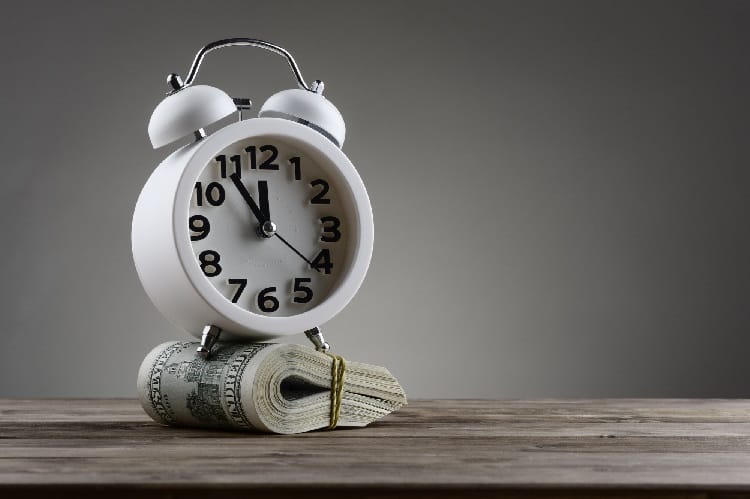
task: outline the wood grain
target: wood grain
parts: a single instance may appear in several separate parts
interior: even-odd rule
[[[462,497],[662,497],[669,498],[750,497],[750,400],[542,400],[530,401],[446,400],[419,400],[367,428],[317,432],[293,436],[250,434],[163,427],[151,421],[134,400],[0,400],[0,497],[31,497],[48,494],[81,497],[131,497],[232,497],[254,493],[267,493],[274,497]]]

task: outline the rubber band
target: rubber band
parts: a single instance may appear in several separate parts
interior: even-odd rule
[[[331,387],[329,424],[328,429],[333,429],[337,426],[339,419],[341,407],[346,366],[344,358],[338,355],[327,353],[332,359],[331,372]]]

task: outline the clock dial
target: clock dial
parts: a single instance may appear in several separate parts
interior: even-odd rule
[[[232,144],[218,153],[204,168],[195,183],[187,223],[196,260],[206,278],[226,299],[241,308],[256,314],[281,317],[297,315],[313,308],[329,296],[348,267],[353,240],[349,230],[347,212],[333,167],[314,159],[314,155],[273,137],[255,137]]]

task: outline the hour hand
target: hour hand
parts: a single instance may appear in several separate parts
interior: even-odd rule
[[[230,178],[246,203],[247,203],[258,222],[261,225],[268,220],[268,216],[258,205],[247,190],[237,173],[231,174]],[[261,193],[261,201],[263,204],[263,189],[265,189],[265,204],[267,205],[267,181],[258,181],[259,192]]]

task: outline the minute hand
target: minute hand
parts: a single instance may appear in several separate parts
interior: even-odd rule
[[[246,203],[247,203],[258,222],[261,226],[265,222],[269,220],[268,214],[261,210],[244,185],[241,181],[237,173],[231,174],[230,178]],[[260,193],[265,192],[267,197],[267,181],[258,181],[258,188]]]
[[[284,244],[300,257],[312,268],[317,271],[320,272],[319,268],[314,267],[311,261],[307,258],[295,248],[285,239],[279,234],[275,232],[275,236],[281,240]]]

